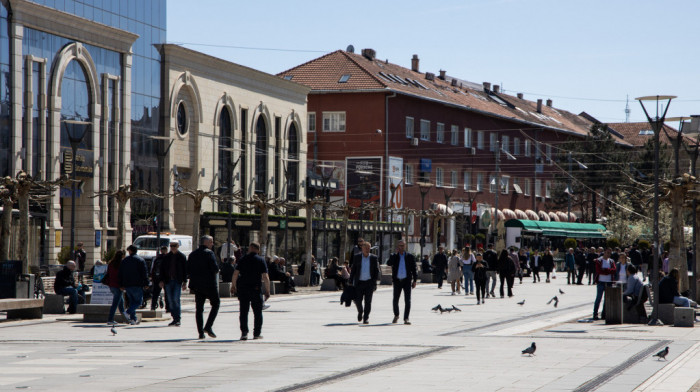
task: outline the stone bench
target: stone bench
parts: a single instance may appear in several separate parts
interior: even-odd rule
[[[65,314],[65,296],[57,294],[46,294],[44,298],[43,314]]]
[[[277,281],[271,281],[270,284],[270,295],[283,294],[287,294],[289,293],[285,293],[284,283]]]
[[[674,325],[674,317],[675,305],[671,303],[672,304],[658,304],[658,313],[659,313],[657,318],[665,325]]]
[[[423,283],[435,283],[434,279],[434,275],[431,273],[421,273],[420,276],[420,282]]]
[[[76,312],[83,315],[83,322],[107,322],[111,305],[107,304],[79,304]],[[160,310],[137,309],[136,316],[139,322],[144,318],[162,318],[162,311]],[[117,309],[115,316],[115,321],[122,323],[126,323],[127,321]]]
[[[674,327],[694,327],[695,323],[695,309],[688,307],[675,307],[674,312],[674,324],[673,322]]]
[[[7,299],[0,299],[0,311],[7,311],[7,319],[35,319],[43,317],[43,313],[44,299],[24,299],[11,298]]]
[[[231,290],[232,283],[230,282],[220,282],[219,285],[219,296],[223,298],[225,298],[232,297]]]
[[[336,284],[336,280],[331,278],[325,278],[322,283],[321,286],[321,291],[337,291],[338,289],[337,285]]]
[[[294,275],[293,277],[295,284],[297,287],[301,287],[304,286],[304,276],[302,275]]]

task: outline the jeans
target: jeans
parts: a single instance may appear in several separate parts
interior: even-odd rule
[[[135,322],[137,319],[136,314],[136,310],[141,306],[143,298],[143,287],[138,286],[125,287],[126,296],[129,304],[129,306],[126,312],[128,317]]]
[[[495,271],[487,271],[487,284],[486,288],[487,290],[487,294],[489,293],[493,293],[495,289],[497,282],[497,272]],[[491,285],[490,289],[489,291],[488,282],[490,279]]]
[[[691,302],[688,298],[681,296],[674,296],[673,301],[673,302],[676,306],[683,307],[691,307]]]
[[[355,301],[358,312],[358,314],[362,315],[363,320],[367,322],[371,309],[372,299],[375,286],[373,281],[359,281],[356,287],[356,297]],[[364,300],[364,308],[363,305],[363,298]]]
[[[220,304],[220,300],[218,290],[214,289],[209,290],[196,290],[195,293],[196,314],[195,315],[198,333],[202,334],[204,330],[210,330],[217,316]],[[202,326],[203,322],[204,303],[208,298],[212,309],[211,310],[208,317],[207,322],[204,326]]]
[[[404,320],[408,320],[410,312],[411,304],[411,298],[412,280],[409,278],[402,279],[395,279],[393,282],[393,308],[394,314],[397,318],[399,315],[399,299],[403,290],[404,296],[404,302],[405,306],[404,313]]]
[[[254,336],[260,336],[263,323],[263,312],[262,314],[263,299],[260,290],[245,290],[238,293],[239,305],[239,316],[240,328],[242,335],[247,335],[249,331],[248,324],[248,316],[250,307],[252,307],[254,318],[254,328],[253,332]]]
[[[56,293],[65,296],[69,296],[69,302],[68,313],[75,313],[77,309],[78,304],[80,295],[79,294],[78,289],[71,287],[65,287]]]
[[[117,308],[119,308],[120,313],[124,314],[124,306],[123,301],[122,294],[121,290],[117,287],[109,287],[111,293],[113,297],[110,309],[108,318],[108,322],[114,321],[114,318]]]
[[[603,297],[605,288],[611,285],[613,283],[609,282],[599,282],[598,284],[597,282],[597,287],[596,298],[594,304],[594,309],[593,313],[594,317],[597,316],[601,300]],[[602,318],[605,318],[605,303],[604,301],[603,306]]]
[[[174,321],[179,322],[181,319],[181,308],[180,303],[181,287],[181,283],[175,280],[170,280],[164,287],[166,296],[169,306],[169,310],[172,316]]]
[[[311,272],[310,283],[313,287],[314,286],[318,285],[320,280],[320,273],[317,271],[313,271]]]
[[[465,294],[470,293],[474,294],[474,289],[473,272],[471,269],[471,265],[464,265],[463,268],[464,286]]]

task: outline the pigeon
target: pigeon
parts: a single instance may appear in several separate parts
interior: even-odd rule
[[[668,346],[663,350],[662,350],[654,355],[653,357],[659,357],[657,358],[662,359],[666,360],[665,356],[666,357],[668,355],[669,351],[669,347]]]
[[[522,349],[522,354],[527,354],[530,356],[534,355],[536,348],[535,342],[532,342],[531,346],[523,350]]]
[[[559,289],[559,293],[561,294],[565,294],[565,292],[563,290]]]
[[[461,309],[457,308],[456,306],[452,305],[452,310],[456,311],[457,312],[461,312]]]
[[[116,329],[113,326],[110,330],[110,331],[112,334],[112,336],[116,335],[117,333]]]
[[[547,306],[548,305],[554,301],[554,306],[555,308],[559,305],[558,304],[559,301],[557,296],[555,296],[547,302]]]
[[[434,311],[441,311],[442,309],[441,305],[439,303],[438,305],[432,308],[431,310]]]
[[[523,305],[525,304],[525,300],[522,301],[517,303],[517,304],[522,306]]]
[[[448,312],[448,313],[453,311],[453,309],[451,308],[443,308],[441,307],[440,311],[441,313]]]

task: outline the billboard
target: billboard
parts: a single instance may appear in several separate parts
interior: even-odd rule
[[[353,157],[351,158],[346,158],[346,164],[345,177],[346,181],[345,188],[345,192],[346,204],[351,206],[358,207],[362,204],[374,203],[381,204],[382,184],[382,157]]]
[[[393,209],[399,209],[403,208],[403,196],[404,192],[403,175],[403,159],[399,157],[389,157],[388,166],[388,182],[389,186],[387,190],[387,195],[386,200],[388,200],[387,205],[388,206]],[[403,223],[403,215],[394,213],[392,219],[394,223]]]

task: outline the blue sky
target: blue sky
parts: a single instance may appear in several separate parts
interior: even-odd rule
[[[646,121],[635,96],[664,94],[679,96],[671,104],[669,116],[700,114],[700,22],[700,0],[635,1],[606,0],[544,0],[380,1],[356,0],[352,2],[303,0],[299,1],[260,1],[168,0],[168,41],[230,61],[274,74],[352,44],[358,53],[362,48],[374,48],[379,58],[407,67],[413,54],[419,54],[421,72],[446,70],[448,75],[478,83],[485,81],[501,85],[509,93],[523,92],[526,99],[552,98],[555,106],[576,113],[585,111],[605,122],[625,122],[625,98],[630,95],[630,121]]]

